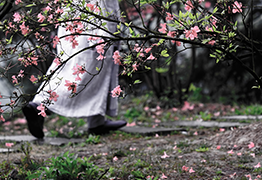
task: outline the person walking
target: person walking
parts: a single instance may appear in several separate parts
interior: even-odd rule
[[[117,98],[113,98],[110,93],[118,84],[118,72],[119,68],[118,64],[115,64],[112,57],[115,50],[118,49],[118,44],[115,44],[106,49],[103,55],[103,60],[98,60],[99,54],[96,48],[93,48],[82,51],[85,48],[92,46],[94,43],[88,36],[79,34],[79,36],[74,38],[78,44],[73,49],[72,46],[66,38],[61,38],[59,43],[57,45],[57,55],[64,54],[60,57],[62,62],[70,58],[70,60],[66,63],[53,75],[51,80],[47,83],[43,83],[40,87],[41,91],[34,97],[33,101],[24,106],[22,110],[27,120],[30,133],[37,138],[44,138],[43,126],[44,122],[44,117],[39,114],[40,111],[36,108],[42,103],[48,99],[55,92],[57,99],[53,99],[52,103],[48,105],[46,113],[49,114],[52,112],[67,117],[86,118],[88,123],[88,132],[94,134],[103,134],[113,130],[116,130],[126,125],[126,121],[122,120],[116,121],[107,120],[106,115],[111,116],[116,116],[118,112],[118,102]],[[111,14],[109,18],[113,18],[118,19],[120,16],[118,0],[91,0],[89,4],[99,6],[104,16],[109,12]],[[77,78],[81,79],[75,88],[67,84],[70,82],[75,82],[76,78],[73,74],[72,69],[81,67],[83,67],[89,73],[77,74]],[[108,32],[90,26],[85,33],[97,35],[109,36]],[[109,32],[117,32],[116,23],[107,21],[106,27]],[[70,33],[65,27],[61,26],[58,29],[57,37],[62,37]],[[57,62],[53,61],[47,73],[48,74],[58,66]],[[72,97],[72,92],[73,90],[77,95]],[[68,91],[70,87],[72,91]],[[100,72],[98,74],[98,68]],[[68,88],[64,86],[68,85]]]

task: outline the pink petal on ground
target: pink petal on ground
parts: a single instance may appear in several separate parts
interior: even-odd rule
[[[174,107],[171,109],[175,112],[179,110],[178,109]]]
[[[219,110],[218,112],[215,112],[214,115],[216,117],[220,115],[220,114]]]
[[[15,119],[14,124],[26,124],[27,123],[26,119],[20,118],[16,120]]]
[[[7,123],[6,121],[3,125],[5,126],[9,126],[11,123],[9,120]]]
[[[226,130],[224,128],[219,128],[221,129],[218,131],[223,132]]]
[[[127,125],[125,126],[129,127],[136,126],[136,122],[131,122],[133,123],[127,123]]]
[[[255,148],[255,144],[252,142],[250,142],[250,144],[248,146],[249,149],[253,148],[254,146]]]
[[[167,179],[167,176],[164,175],[164,173],[162,173],[161,179]]]
[[[189,171],[189,173],[194,173],[195,172],[192,167],[191,167]]]

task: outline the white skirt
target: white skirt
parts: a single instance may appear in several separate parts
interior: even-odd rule
[[[106,50],[106,57],[103,61],[95,59],[99,56],[95,48],[86,50],[78,54],[72,58],[52,76],[50,82],[42,84],[39,89],[44,88],[35,97],[33,101],[34,102],[39,104],[51,96],[47,93],[51,89],[59,95],[56,102],[53,101],[47,108],[53,112],[68,117],[86,117],[96,115],[103,115],[116,116],[118,107],[117,98],[111,98],[111,92],[118,84],[118,74],[119,66],[115,65],[112,58],[115,45]],[[80,35],[76,39],[79,45],[73,49],[72,44],[64,39],[60,39],[60,44],[57,45],[57,52],[59,55],[62,50],[63,51],[62,60],[64,61],[74,54],[85,48],[93,45],[94,43],[89,41],[87,36]],[[106,6],[107,11],[112,12],[119,17],[119,6],[117,0],[97,0],[102,3],[100,4],[102,10]],[[93,74],[97,73],[97,68],[101,69],[100,73],[94,77],[88,73],[80,74],[81,81],[75,81],[76,75],[73,75],[73,67],[77,65],[84,65],[87,71]],[[65,80],[69,80],[71,82],[77,82],[77,92],[81,92],[76,97],[70,97],[72,91],[69,91],[65,85]],[[70,33],[62,27],[58,27],[58,38]],[[111,32],[116,32],[116,24],[108,22],[107,27]],[[107,36],[107,34],[100,30],[93,30],[92,34],[98,34]],[[50,74],[50,71],[56,68],[57,64],[53,62],[46,74]]]

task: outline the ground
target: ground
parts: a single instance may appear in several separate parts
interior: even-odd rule
[[[68,138],[75,137],[85,139],[82,143],[69,143],[64,145],[58,146],[47,144],[41,145],[36,141],[29,144],[16,142],[12,149],[19,151],[7,153],[1,153],[0,157],[2,164],[0,168],[2,173],[7,166],[3,166],[5,161],[11,162],[13,166],[9,168],[8,174],[14,178],[25,177],[25,171],[34,172],[34,169],[25,167],[25,157],[29,157],[35,164],[39,164],[47,166],[44,162],[53,157],[57,157],[66,152],[77,154],[79,158],[90,157],[88,161],[100,168],[99,174],[106,173],[101,179],[213,179],[262,179],[262,170],[260,163],[262,159],[261,138],[262,123],[258,120],[252,121],[247,119],[248,125],[242,127],[222,128],[215,127],[209,128],[200,127],[196,128],[188,127],[182,127],[186,130],[163,135],[157,134],[149,136],[134,134],[130,134],[119,131],[99,137],[95,136],[88,136],[83,129],[87,128],[82,120],[74,120],[55,115],[53,115],[46,119],[46,135],[54,137],[63,137]],[[185,103],[183,107],[177,108],[169,108],[165,109],[158,106],[152,106],[137,100],[132,100],[131,103],[123,103],[120,108],[121,113],[118,118],[125,118],[129,120],[129,126],[140,125],[157,128],[160,122],[184,120],[200,121],[198,120],[210,121],[212,118],[224,115],[244,114],[248,112],[260,110],[258,106],[242,107],[218,104]],[[24,118],[21,114],[2,126],[1,135],[28,134]],[[32,147],[31,151],[27,153],[21,151],[22,143],[24,147]],[[17,169],[19,175],[11,175],[11,169]],[[1,145],[4,149],[6,141],[3,141]]]

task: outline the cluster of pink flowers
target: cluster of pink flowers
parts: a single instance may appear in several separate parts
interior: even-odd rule
[[[48,91],[48,92],[50,96],[49,99],[51,102],[52,100],[56,102],[58,97],[60,96],[55,92],[51,90]]]
[[[45,106],[41,103],[37,108],[40,112],[37,114],[42,116],[45,117],[46,117],[45,108]]]
[[[112,97],[119,97],[122,91],[120,87],[120,85],[118,85],[118,86],[114,88],[111,92],[112,93]]]
[[[74,80],[77,81],[81,81],[82,80],[79,76],[79,74],[84,74],[86,71],[84,67],[80,65],[79,66],[76,62],[76,66],[74,66],[72,70],[74,71],[73,74],[73,75],[77,75],[76,79]]]
[[[198,34],[196,33],[200,32],[200,30],[198,26],[194,26],[193,28],[192,26],[190,30],[185,30],[184,33],[185,33],[185,37],[191,39],[189,40],[193,40],[198,37]]]
[[[65,86],[68,87],[68,91],[72,91],[72,93],[76,93],[77,84],[74,82],[70,82],[69,80],[65,80],[65,84],[66,82]]]

